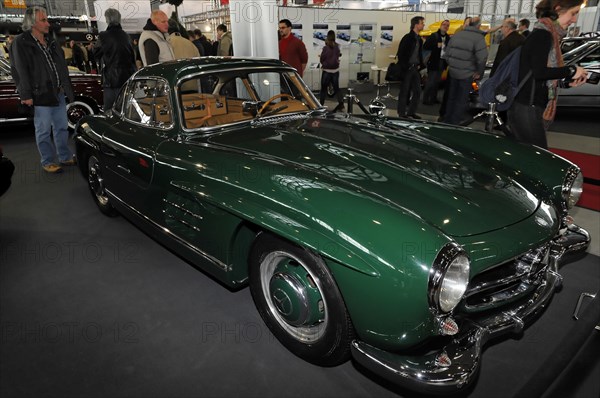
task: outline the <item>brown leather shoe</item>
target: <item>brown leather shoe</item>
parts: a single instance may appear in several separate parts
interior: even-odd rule
[[[75,157],[72,158],[72,159],[62,162],[59,163],[63,166],[73,166],[77,165],[77,161]]]
[[[50,173],[60,173],[63,171],[61,167],[59,165],[53,164],[49,164],[41,167],[47,172]]]

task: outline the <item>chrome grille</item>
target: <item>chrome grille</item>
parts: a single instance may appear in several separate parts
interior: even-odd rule
[[[461,303],[457,308],[458,312],[475,313],[497,308],[514,302],[527,297],[528,293],[536,289],[541,282],[548,263],[550,248],[548,244],[531,250],[513,260],[499,265],[476,276],[472,279]]]

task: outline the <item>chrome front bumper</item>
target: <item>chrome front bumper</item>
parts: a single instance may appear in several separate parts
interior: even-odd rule
[[[562,283],[562,278],[558,272],[558,266],[564,254],[583,251],[589,246],[590,238],[588,232],[572,223],[563,234],[552,242],[547,267],[542,281],[526,302],[507,311],[500,311],[476,321],[463,321],[460,333],[448,344],[438,351],[422,356],[408,356],[381,350],[357,339],[352,344],[352,354],[355,360],[366,368],[398,385],[420,392],[433,393],[450,393],[465,387],[474,380],[479,368],[483,346],[490,339],[509,332],[521,332],[526,324],[545,308],[556,290]]]

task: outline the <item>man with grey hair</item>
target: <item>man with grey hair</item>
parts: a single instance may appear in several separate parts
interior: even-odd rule
[[[518,32],[516,23],[512,20],[505,20],[501,26],[501,30],[503,38],[500,42],[493,64],[490,74],[490,78],[494,74],[500,63],[514,50],[523,44],[526,38]]]
[[[76,164],[76,159],[67,144],[68,136],[68,126],[65,96],[72,102],[74,96],[64,55],[58,44],[49,35],[50,26],[45,8],[34,6],[28,8],[25,12],[23,20],[23,33],[16,37],[10,49],[11,71],[17,87],[21,104],[30,107],[34,106],[34,121],[36,141],[41,157],[42,168],[49,173],[63,172],[61,166],[71,166]],[[58,165],[54,160],[58,154]]]
[[[458,125],[464,121],[465,115],[469,105],[469,95],[473,80],[479,80],[483,75],[488,54],[487,48],[484,36],[486,32],[480,31],[481,21],[480,17],[473,17],[468,26],[453,36],[448,45],[446,51],[446,57],[449,67],[450,81],[447,105],[443,121],[450,124],[454,124]]]
[[[134,49],[130,37],[121,27],[121,15],[118,10],[109,7],[105,12],[105,18],[108,25],[107,29],[99,34],[99,38],[94,48],[94,57],[99,60],[103,65],[102,70],[104,98],[104,110],[111,109],[118,94],[121,87],[137,69]]]

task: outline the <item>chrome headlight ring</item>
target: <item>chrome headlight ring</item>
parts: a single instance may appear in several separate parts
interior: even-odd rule
[[[562,197],[562,201],[563,209],[565,212],[574,207],[579,200],[583,191],[583,184],[584,180],[579,168],[575,166],[571,166],[568,170],[565,176],[562,187],[561,191]]]
[[[444,245],[437,255],[434,261],[430,272],[428,288],[428,299],[430,307],[439,313],[450,313],[462,299],[467,287],[469,279],[470,260],[466,252],[456,242],[451,242]]]

